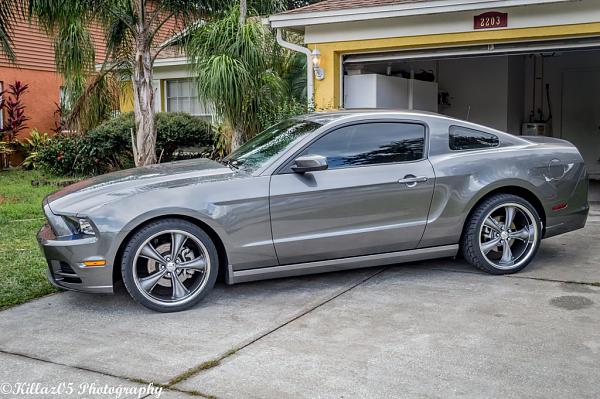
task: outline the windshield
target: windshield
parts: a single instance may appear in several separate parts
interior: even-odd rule
[[[314,131],[322,125],[311,121],[292,119],[288,119],[270,127],[243,145],[223,160],[224,162],[233,167],[252,172],[275,159],[284,152],[298,139]]]

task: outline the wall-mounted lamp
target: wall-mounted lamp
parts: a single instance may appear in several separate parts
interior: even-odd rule
[[[313,68],[314,74],[317,80],[323,80],[325,76],[325,72],[324,71],[320,66],[320,54],[319,50],[315,48],[312,52],[312,58]]]

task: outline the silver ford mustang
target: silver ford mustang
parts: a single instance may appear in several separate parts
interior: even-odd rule
[[[580,153],[567,141],[544,137],[518,137],[478,125],[430,113],[389,111],[342,111],[312,114],[285,120],[263,132],[221,162],[199,159],[126,170],[79,182],[47,197],[42,204],[48,221],[37,237],[49,264],[49,280],[58,287],[89,292],[112,293],[115,281],[122,279],[131,296],[144,306],[161,312],[180,311],[195,304],[210,291],[220,273],[229,284],[247,281],[454,256],[459,253],[474,266],[492,274],[514,273],[524,268],[534,257],[542,239],[584,227],[588,212],[586,171]]]

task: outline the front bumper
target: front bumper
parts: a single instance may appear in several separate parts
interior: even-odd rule
[[[50,226],[46,224],[42,227],[37,236],[38,242],[48,263],[48,279],[55,287],[78,291],[98,293],[113,293],[113,284],[112,261],[106,257],[108,246],[105,239],[101,240],[96,237],[91,237],[74,239],[66,238],[56,238]],[[106,258],[106,266],[86,267],[83,262],[89,260],[97,260]]]

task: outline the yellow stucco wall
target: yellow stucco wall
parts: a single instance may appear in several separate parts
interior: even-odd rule
[[[119,110],[124,113],[127,112],[133,112],[133,90],[131,82],[123,82],[121,89],[120,105]],[[160,88],[160,102],[161,106],[160,110],[166,110],[165,99],[165,84],[166,80],[159,80]]]
[[[121,87],[120,100],[119,98],[120,104],[119,110],[124,113],[129,112],[133,112],[133,90],[132,83],[129,81],[122,83]]]
[[[318,48],[321,54],[321,66],[325,72],[325,77],[322,81],[315,80],[315,106],[317,110],[324,109],[337,108],[341,106],[340,95],[340,64],[342,55],[352,53],[401,50],[419,48],[450,46],[458,46],[470,44],[489,44],[503,42],[513,42],[583,36],[600,34],[600,23],[585,23],[587,24],[564,25],[533,28],[505,29],[459,33],[426,35],[338,42],[311,44],[306,45],[311,49]]]

